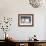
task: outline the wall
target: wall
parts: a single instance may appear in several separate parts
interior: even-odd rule
[[[34,8],[30,5],[28,0],[0,0],[0,18],[5,16],[8,17],[12,17],[13,19],[12,25],[10,31],[7,32],[11,35],[13,36],[10,36],[15,38],[13,39],[20,40],[26,40],[30,38],[28,37],[32,37],[35,33],[37,35],[37,39],[42,40],[46,40],[45,35],[46,34],[45,31],[45,23],[44,19],[45,21],[46,11],[46,5],[42,7],[38,8]],[[32,27],[18,27],[18,14],[34,14],[34,26]],[[3,31],[0,31],[0,36],[1,34],[0,39],[4,39],[5,38],[1,36],[4,34]],[[3,34],[2,35],[2,33],[3,33]]]

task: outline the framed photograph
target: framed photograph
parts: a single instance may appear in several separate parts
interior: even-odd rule
[[[33,26],[34,24],[34,15],[32,14],[18,14],[18,26]]]

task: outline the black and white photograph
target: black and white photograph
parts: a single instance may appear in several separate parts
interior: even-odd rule
[[[33,26],[33,20],[34,22],[33,18],[34,20],[33,14],[18,14],[18,25],[21,26]]]

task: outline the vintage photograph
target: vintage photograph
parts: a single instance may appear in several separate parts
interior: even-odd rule
[[[33,18],[34,20],[33,14],[18,14],[18,26],[33,26],[33,22],[34,24],[33,20],[34,22]]]

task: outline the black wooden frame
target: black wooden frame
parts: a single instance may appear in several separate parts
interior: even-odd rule
[[[18,14],[18,26],[23,27],[33,27],[34,25],[34,14]],[[28,16],[32,16],[32,25],[20,25],[20,16],[24,16],[22,15]]]

